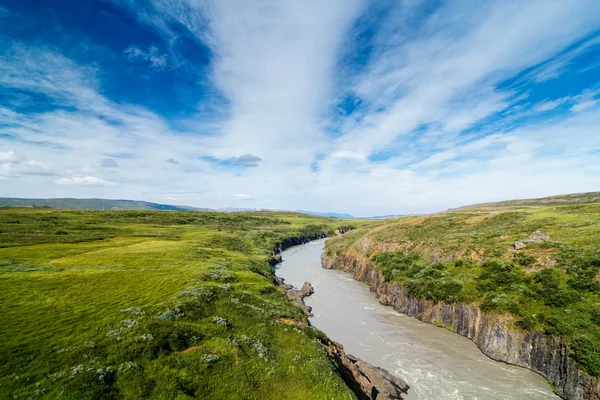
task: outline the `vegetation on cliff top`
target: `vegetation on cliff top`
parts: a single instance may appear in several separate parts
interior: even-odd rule
[[[225,214],[221,213],[138,211],[61,211],[46,209],[0,209],[0,312],[3,319],[0,328],[0,398],[35,398],[110,399],[141,398],[174,399],[199,398],[224,399],[257,399],[354,398],[315,337],[319,332],[305,326],[303,313],[273,286],[269,261],[275,244],[287,238],[304,236],[315,237],[338,228],[346,221],[288,213]],[[356,225],[366,222],[351,221]]]
[[[328,241],[327,252],[331,255],[352,251],[366,254],[382,272],[386,279],[396,281],[411,295],[418,298],[452,303],[457,302],[478,304],[484,311],[512,314],[517,327],[529,331],[535,330],[563,336],[570,343],[572,355],[587,372],[600,377],[600,203],[540,207],[515,208],[515,204],[490,210],[490,206],[423,216],[404,217],[385,221]],[[549,238],[541,234],[530,236],[537,231],[543,231]]]

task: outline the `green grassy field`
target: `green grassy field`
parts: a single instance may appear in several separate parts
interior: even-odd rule
[[[319,332],[305,325],[305,317],[273,284],[269,261],[275,244],[286,238],[319,235],[350,223],[357,226],[366,221],[347,221],[288,213],[267,213],[234,214],[172,211],[61,211],[49,209],[6,209],[0,210],[0,398],[134,399],[143,398],[170,399],[203,398],[220,399],[350,399],[355,397],[345,385],[317,339]]]
[[[368,256],[382,272],[386,279],[398,282],[412,296],[423,299],[478,304],[484,311],[511,314],[518,329],[531,331],[536,330],[563,336],[570,344],[573,356],[586,371],[595,376],[600,375],[600,203],[568,204],[562,198],[553,206],[540,206],[534,201],[527,201],[525,206],[512,202],[469,207],[455,211],[424,216],[412,216],[383,221],[362,229],[350,232],[327,242],[328,255],[356,252]],[[534,243],[528,242],[530,235],[539,229],[550,236],[549,240]],[[522,240],[526,247],[516,251],[514,243]]]

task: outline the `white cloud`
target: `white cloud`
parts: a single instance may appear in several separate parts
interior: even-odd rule
[[[595,106],[598,102],[597,100],[586,100],[578,103],[574,105],[571,109],[574,112],[580,112],[586,110]]]
[[[236,200],[248,200],[253,198],[250,195],[246,194],[236,194],[232,197]]]
[[[9,178],[16,179],[28,176],[46,176],[55,175],[55,171],[47,165],[44,164],[35,160],[30,160],[23,157],[18,157],[12,150],[7,152],[0,152],[0,178],[4,179]]]
[[[9,151],[7,152],[0,152],[0,162],[9,162],[16,161],[16,159],[17,159],[15,154],[13,151]]]
[[[555,100],[546,100],[537,104],[534,108],[535,111],[540,112],[551,111],[565,104],[571,104],[570,110],[573,112],[578,112],[583,111],[594,106],[599,101],[594,97],[600,96],[600,89],[593,90],[591,89],[586,89],[581,94],[563,97]]]
[[[551,111],[555,109],[570,99],[567,98],[556,99],[558,100],[547,101],[543,102],[535,106],[535,110],[539,112]]]
[[[316,148],[327,145],[320,126],[320,120],[327,107],[327,101],[332,91],[337,49],[354,20],[359,14],[362,5],[360,0],[347,0],[303,1],[287,0],[275,2],[268,0],[253,1],[235,0],[196,2],[168,0],[154,0],[153,4],[165,18],[172,18],[182,23],[200,40],[209,45],[214,54],[212,81],[231,103],[231,117],[217,129],[222,134],[210,145],[215,156],[222,159],[230,158],[232,154],[270,154],[269,161],[291,164],[312,162]],[[286,149],[285,153],[269,151],[273,149]]]
[[[515,1],[483,2],[466,7],[464,2],[453,2],[440,9],[425,22],[414,40],[404,40],[400,37],[386,38],[385,44],[374,50],[373,61],[366,72],[357,77],[354,91],[363,98],[373,103],[373,108],[354,125],[348,125],[344,135],[338,141],[340,146],[353,151],[371,152],[384,148],[399,137],[405,137],[422,124],[440,123],[447,126],[458,114],[457,128],[463,129],[507,106],[506,99],[512,92],[498,92],[493,86],[525,68],[535,65],[562,50],[575,40],[598,28],[598,12],[590,12],[589,2],[579,3],[537,0],[524,3]],[[562,24],[563,19],[577,20],[576,24]],[[396,26],[395,14],[390,17],[388,24]],[[383,106],[385,111],[375,111]]]
[[[127,60],[131,62],[142,62],[146,63],[151,70],[156,71],[161,71],[167,68],[169,63],[168,60],[168,55],[165,53],[160,53],[159,49],[153,46],[148,47],[146,50],[142,48],[135,46],[130,46],[124,51],[124,55]]]
[[[557,78],[573,63],[574,58],[584,53],[593,46],[600,44],[600,37],[593,37],[585,41],[572,49],[569,50],[536,68],[528,74],[528,77],[532,77],[534,81],[538,83]]]
[[[96,177],[88,176],[83,177],[73,177],[61,178],[54,181],[56,184],[63,185],[80,185],[91,186],[112,187],[117,186],[116,184]]]

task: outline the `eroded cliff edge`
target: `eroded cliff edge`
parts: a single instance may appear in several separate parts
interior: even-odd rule
[[[575,361],[569,357],[569,348],[560,337],[548,335],[538,332],[524,332],[513,327],[511,316],[482,312],[477,306],[465,304],[449,304],[412,298],[398,284],[386,281],[366,255],[351,249],[338,255],[328,256],[325,252],[322,257],[323,268],[340,270],[353,273],[355,279],[369,285],[371,291],[375,293],[381,304],[391,306],[397,311],[425,322],[444,327],[470,339],[480,348],[483,353],[494,360],[524,367],[539,373],[550,381],[556,389],[556,393],[562,398],[571,400],[600,399],[600,381],[582,372]]]

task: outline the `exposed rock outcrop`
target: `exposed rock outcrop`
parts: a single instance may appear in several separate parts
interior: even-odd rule
[[[527,368],[539,373],[550,381],[555,386],[557,394],[564,399],[575,400],[600,399],[600,381],[582,372],[575,361],[570,358],[568,345],[559,337],[543,334],[539,332],[524,332],[513,327],[511,317],[507,315],[490,314],[481,311],[476,305],[458,304],[449,304],[412,298],[397,284],[385,281],[383,275],[374,266],[366,255],[351,249],[339,256],[327,257],[325,253],[322,257],[322,264],[324,268],[341,270],[353,273],[356,280],[366,283],[377,296],[381,304],[392,306],[396,311],[416,318],[422,321],[442,326],[470,339],[490,358]]]
[[[537,230],[532,234],[527,242],[532,243],[538,243],[543,242],[551,240],[550,239],[549,235],[539,230]]]
[[[386,370],[372,365],[351,355],[345,353],[342,345],[331,340],[327,345],[327,351],[330,357],[335,360],[341,375],[350,388],[352,389],[360,400],[398,400],[402,399],[402,395],[407,393],[409,386],[401,379],[393,375]]]
[[[514,246],[515,250],[520,250],[525,248],[526,246],[526,244],[525,243],[521,241],[518,241],[514,243]]]
[[[550,236],[543,232],[539,230],[538,230],[531,234],[529,238],[530,239],[515,242],[514,245],[515,250],[520,250],[526,248],[528,244],[535,244],[548,241],[550,240]]]
[[[313,294],[314,290],[312,286],[309,282],[305,282],[300,290],[287,290],[288,299],[295,303],[302,309],[306,316],[311,317],[313,316],[311,312],[312,310],[310,306],[305,305],[304,298],[309,296]]]

